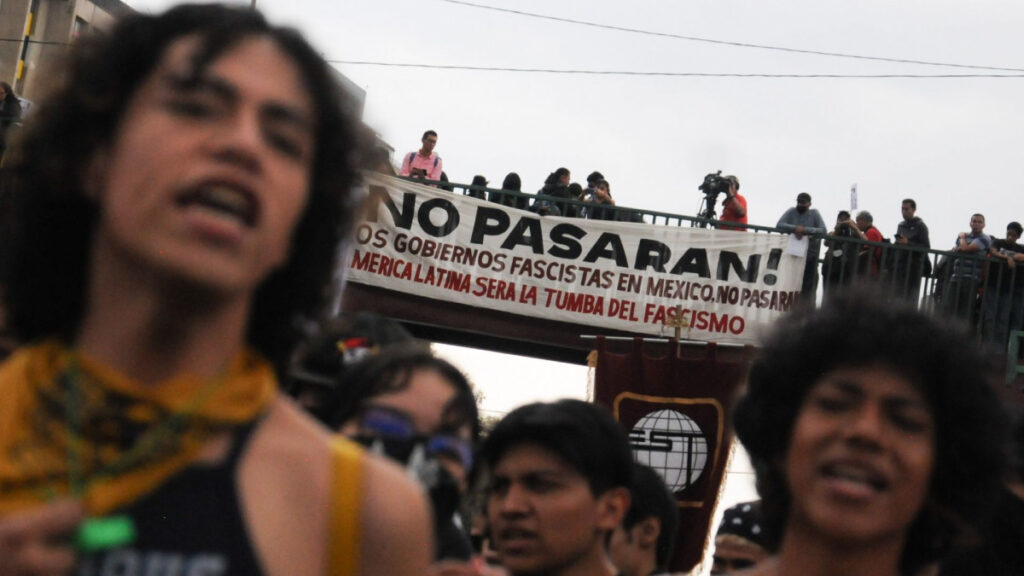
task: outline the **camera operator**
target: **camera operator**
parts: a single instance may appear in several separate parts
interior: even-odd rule
[[[747,202],[744,196],[739,194],[740,184],[738,178],[733,175],[729,175],[724,178],[729,182],[729,187],[722,204],[723,208],[722,217],[719,219],[724,222],[731,222],[744,225],[748,223],[747,212]],[[739,226],[728,226],[722,225],[719,229],[728,230],[745,230],[745,227]]]

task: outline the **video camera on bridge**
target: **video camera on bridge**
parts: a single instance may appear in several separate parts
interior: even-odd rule
[[[721,175],[721,169],[714,173],[710,173],[705,176],[703,182],[698,188],[700,190],[711,199],[716,199],[719,194],[727,193],[731,183],[729,179]]]
[[[716,216],[715,207],[717,203],[717,199],[720,194],[728,193],[731,182],[729,178],[721,176],[721,169],[714,173],[710,173],[705,176],[703,182],[698,188],[705,194],[698,212],[699,217],[713,220]],[[694,223],[694,226],[706,227],[707,223],[705,222]]]

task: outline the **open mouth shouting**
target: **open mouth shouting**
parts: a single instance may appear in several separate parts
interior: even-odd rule
[[[827,463],[820,468],[820,475],[825,481],[827,489],[835,496],[844,499],[856,501],[863,501],[888,491],[891,483],[887,476],[876,467],[862,462],[848,461],[835,461]]]
[[[197,210],[210,217],[239,225],[246,228],[252,228],[257,223],[259,215],[259,206],[254,194],[249,190],[229,184],[215,183],[198,187],[184,194],[177,199],[177,205],[189,209]]]

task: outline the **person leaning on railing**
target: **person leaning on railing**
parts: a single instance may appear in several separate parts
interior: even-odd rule
[[[985,221],[984,215],[975,213],[970,220],[970,232],[961,232],[958,236],[953,250],[952,271],[948,284],[948,290],[944,291],[942,303],[945,310],[966,319],[970,320],[974,311],[984,263],[975,256],[988,254],[992,243],[991,238],[983,232]]]
[[[1006,347],[1011,327],[1019,330],[1024,323],[1024,253],[1024,246],[1018,243],[1023,230],[1019,222],[1014,221],[1007,225],[1005,239],[994,239],[989,251],[990,261],[986,277],[982,308],[982,334],[1000,347]]]
[[[863,237],[848,211],[842,210],[838,214],[834,229],[828,233],[828,237],[825,241],[826,253],[821,269],[823,289],[826,293],[842,285],[849,285],[854,275],[859,247],[848,239]]]
[[[882,248],[862,245],[858,257],[857,273],[861,275],[868,275],[874,279],[879,276]],[[866,209],[857,214],[856,223],[861,239],[873,242],[883,242],[883,237],[881,233],[873,224],[873,216]]]

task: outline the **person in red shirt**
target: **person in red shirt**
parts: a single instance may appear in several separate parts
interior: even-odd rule
[[[858,266],[857,270],[859,274],[867,274],[874,278],[878,276],[882,249],[881,247],[862,246],[858,258]],[[870,212],[865,210],[858,213],[856,217],[856,225],[861,234],[860,239],[875,242],[882,242],[883,238],[881,233],[877,228],[873,226],[873,217]]]
[[[725,178],[731,183],[725,199],[722,204],[723,208],[721,221],[726,222],[731,222],[744,225],[747,224],[747,202],[745,198],[737,192],[741,186],[738,179],[735,175],[730,175]],[[744,226],[723,226],[718,227],[724,230],[745,230]]]

